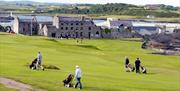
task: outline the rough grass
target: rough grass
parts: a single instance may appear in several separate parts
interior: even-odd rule
[[[145,50],[141,49],[141,42],[103,39],[101,40],[85,40],[81,43],[77,43],[76,40],[68,40],[64,39],[64,40],[57,39],[53,40],[45,37],[32,36],[34,37],[4,34],[0,33],[0,76],[11,78],[31,85],[45,89],[49,91],[77,91],[73,88],[67,88],[63,87],[62,80],[64,80],[69,73],[74,73],[75,65],[79,65],[81,67],[83,74],[82,80],[83,86],[83,91],[180,91],[180,56],[168,56],[148,54],[152,52],[151,50]],[[140,57],[142,64],[146,67],[148,71],[148,75],[140,74],[130,73],[125,72],[124,67],[124,56],[129,56],[130,60],[130,63],[134,64],[135,57]],[[37,55],[37,51],[41,51],[43,56],[42,64],[50,64],[55,65],[61,69],[59,70],[54,70],[48,69],[44,71],[38,70],[31,70],[24,65],[31,62]],[[0,88],[6,89],[0,84]],[[4,91],[12,91],[8,89]]]
[[[45,68],[43,69],[49,69],[56,70],[60,70],[60,68],[54,65],[41,65]]]

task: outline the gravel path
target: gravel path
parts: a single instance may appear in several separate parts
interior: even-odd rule
[[[0,84],[2,84],[6,87],[8,88],[12,88],[17,90],[20,91],[46,91],[48,90],[40,89],[33,88],[33,86],[19,82],[18,82],[14,80],[2,77],[0,77]]]

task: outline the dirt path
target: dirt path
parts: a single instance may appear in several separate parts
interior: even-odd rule
[[[48,90],[38,89],[34,88],[30,85],[19,82],[18,82],[14,80],[2,77],[0,77],[0,84],[2,84],[6,86],[4,87],[10,88],[17,89],[15,90],[22,91],[46,91]]]

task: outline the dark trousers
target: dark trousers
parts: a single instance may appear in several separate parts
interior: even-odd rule
[[[75,86],[76,89],[79,83],[80,86],[80,89],[82,89],[82,85],[80,80],[82,79],[80,78],[76,78],[77,82]]]
[[[137,65],[136,68],[136,73],[140,73],[140,66]]]

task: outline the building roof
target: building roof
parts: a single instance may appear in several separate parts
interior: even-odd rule
[[[142,27],[146,26],[144,27],[155,27],[157,25],[154,23],[142,22],[132,22],[132,24],[135,28],[137,26],[138,27],[142,26]]]
[[[97,26],[101,27],[102,28],[108,28],[107,23],[107,21],[105,20],[93,20],[93,23]]]
[[[82,17],[68,17],[60,16],[59,18],[61,23],[62,22],[68,24],[75,23],[80,23],[81,26],[81,22],[83,26],[95,26],[94,22],[92,20],[88,20],[84,19],[83,21]],[[79,25],[80,24],[78,24],[78,25]]]
[[[144,22],[151,23],[175,23],[180,24],[180,21],[148,21],[144,20]]]
[[[121,20],[112,20],[114,21],[109,21],[111,29],[113,27],[118,27],[123,25],[124,26],[131,26],[131,24],[132,26],[131,21]]]
[[[44,25],[43,28],[47,28],[49,32],[50,31],[57,31],[57,28],[55,26],[51,25]]]
[[[145,34],[149,35],[153,34],[158,33],[158,27],[154,26],[133,26],[132,29],[142,35],[147,35]]]
[[[82,17],[71,17],[61,16],[59,17],[60,21],[82,21]]]
[[[146,30],[149,31],[155,31],[159,28],[158,27],[146,26],[133,26],[133,30],[138,31]]]
[[[53,18],[52,16],[36,16],[37,23],[38,22],[52,22]]]
[[[63,23],[71,25],[69,24],[74,23],[72,24],[80,23],[77,25],[81,25],[82,24],[84,26],[95,26],[95,24],[91,21],[60,21],[61,23],[64,22]]]
[[[56,26],[50,25],[46,25],[48,29],[54,29],[55,28],[56,30]]]
[[[10,17],[6,17],[0,16],[0,22],[12,22],[10,21],[14,20],[14,18],[9,16]]]
[[[10,16],[6,17],[0,16],[0,25],[3,26],[12,26],[13,24],[13,22],[14,18]]]
[[[33,18],[33,16],[18,16],[19,22],[31,22]]]
[[[52,22],[52,19],[54,19],[50,16],[18,16],[19,21],[22,22],[30,22],[34,19],[39,23],[41,23]]]

